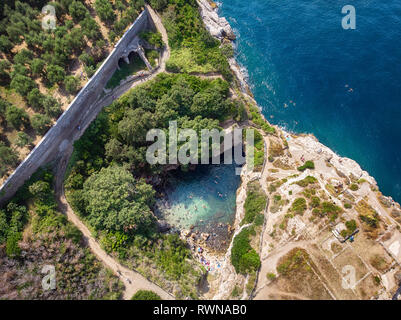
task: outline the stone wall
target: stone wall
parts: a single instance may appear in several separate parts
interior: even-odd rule
[[[0,189],[0,206],[10,199],[23,184],[37,169],[55,159],[62,153],[64,149],[78,137],[76,133],[78,126],[83,127],[82,121],[89,111],[94,112],[92,110],[101,111],[92,107],[101,99],[104,94],[103,89],[117,68],[119,59],[129,53],[127,49],[138,34],[144,30],[154,28],[154,24],[148,11],[144,10],[116,44],[113,50],[98,69],[97,71],[81,90],[69,106],[67,110],[62,114],[55,124],[46,134],[38,144],[5,182]]]

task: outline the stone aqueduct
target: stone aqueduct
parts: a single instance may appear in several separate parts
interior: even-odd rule
[[[153,70],[145,55],[144,50],[139,35],[142,31],[155,29],[155,25],[147,9],[146,8],[138,17],[117,43],[112,51],[92,77],[82,89],[71,103],[66,111],[60,117],[55,124],[46,134],[38,144],[25,159],[8,178],[0,188],[0,206],[7,202],[31,175],[40,167],[56,159],[69,143],[73,143],[77,136],[76,131],[81,119],[85,113],[105,95],[104,88],[114,73],[119,67],[119,61],[122,60],[129,63],[129,56],[134,52],[138,54],[145,63],[149,70]]]

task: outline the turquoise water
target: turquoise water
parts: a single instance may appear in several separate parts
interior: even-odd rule
[[[401,48],[399,44],[401,37],[401,0],[378,1],[366,0],[355,1],[299,0],[221,0],[220,14],[230,22],[237,36],[237,60],[249,71],[249,81],[256,99],[267,119],[292,131],[312,133],[323,143],[341,155],[354,159],[377,180],[381,191],[401,202]],[[344,30],[341,26],[341,9],[347,3],[356,7],[356,30]]]
[[[236,192],[240,183],[240,177],[234,173],[236,166],[234,165],[223,165],[197,166],[196,170],[192,171],[184,172],[177,171],[169,180],[169,186],[166,191],[166,201],[162,209],[164,217],[169,224],[180,229],[188,229],[193,225],[195,230],[202,232],[214,232],[211,230],[217,230],[216,225],[222,224],[222,226],[233,223],[235,217],[236,199]]]

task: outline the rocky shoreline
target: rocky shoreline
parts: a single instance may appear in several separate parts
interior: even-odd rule
[[[311,134],[295,134],[284,130],[274,125],[277,132],[277,136],[283,140],[284,144],[290,144],[290,148],[295,151],[296,156],[302,160],[305,154],[309,160],[314,160],[325,163],[327,167],[316,168],[320,174],[322,182],[329,181],[334,174],[345,180],[345,185],[349,185],[356,181],[367,181],[370,188],[366,193],[369,198],[376,198],[387,208],[391,211],[390,219],[397,220],[401,215],[401,209],[400,204],[396,202],[390,197],[386,197],[380,193],[376,180],[366,171],[362,170],[359,164],[355,161],[345,157],[341,157],[332,150],[319,142],[317,138]],[[211,299],[225,299],[229,298],[235,282],[238,282],[238,278],[231,264],[230,257],[232,242],[235,235],[239,233],[241,229],[239,225],[244,213],[243,208],[246,197],[246,185],[251,178],[245,174],[241,176],[241,184],[238,189],[237,194],[237,204],[235,220],[233,227],[233,235],[229,248],[224,256],[222,265],[218,277],[213,278],[213,285],[210,287],[219,288],[206,294],[205,297]],[[203,20],[209,32],[223,43],[231,42],[235,40],[235,36],[233,31],[225,18],[219,17],[217,12],[218,6],[213,2],[209,0],[197,0]],[[234,58],[230,58],[229,62],[243,95],[253,104],[257,106],[248,83],[246,70],[238,64]],[[246,299],[247,296],[245,292],[240,299]],[[292,159],[293,165],[297,164],[296,160]],[[382,219],[389,219],[385,214]],[[246,283],[247,279],[241,279],[241,281]],[[272,226],[268,224],[266,230]],[[262,115],[263,119],[267,122],[266,118]]]

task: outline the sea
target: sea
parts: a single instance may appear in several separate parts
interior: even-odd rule
[[[269,121],[295,133],[312,133],[324,144],[341,156],[348,157],[356,161],[375,178],[381,191],[401,203],[401,12],[401,0],[376,1],[368,0],[341,1],[335,0],[219,0],[219,15],[226,17],[236,34],[236,59],[248,74],[248,82],[263,113]],[[355,7],[355,29],[343,29],[342,22],[344,16],[342,10],[347,4]]]

